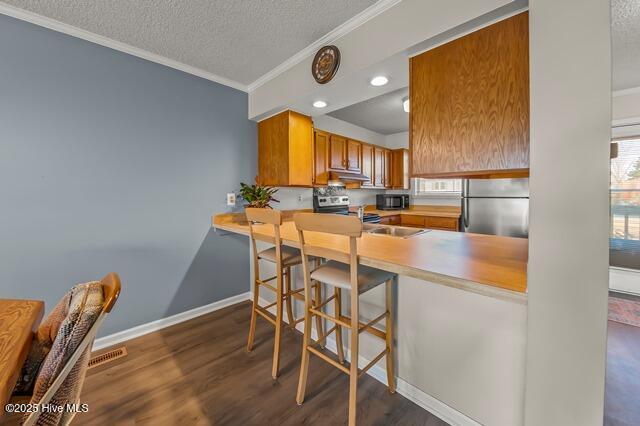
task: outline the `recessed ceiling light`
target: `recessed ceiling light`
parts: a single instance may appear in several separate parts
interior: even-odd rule
[[[403,106],[403,110],[408,113],[409,111],[410,106],[409,99],[408,97],[404,97],[402,101]]]
[[[323,108],[327,106],[327,102],[320,100],[313,102],[313,106],[317,108]]]
[[[374,86],[382,86],[388,83],[388,78],[384,76],[376,76],[370,80],[370,84]]]

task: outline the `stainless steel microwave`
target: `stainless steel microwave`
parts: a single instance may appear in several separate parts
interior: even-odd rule
[[[410,205],[410,200],[409,195],[405,194],[376,194],[376,208],[380,210],[391,210],[408,209]]]

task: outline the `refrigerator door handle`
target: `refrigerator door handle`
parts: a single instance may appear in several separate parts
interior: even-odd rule
[[[462,208],[462,212],[463,224],[465,228],[465,233],[467,228],[469,227],[469,199],[465,197],[466,198],[463,198]]]
[[[462,197],[465,198],[468,196],[469,192],[469,179],[463,179],[462,186]]]

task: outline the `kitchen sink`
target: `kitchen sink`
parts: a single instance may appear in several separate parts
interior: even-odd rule
[[[391,226],[375,224],[363,224],[363,231],[368,233],[381,235],[385,235],[397,237],[402,238],[407,238],[424,233],[430,230],[413,228],[395,226]]]

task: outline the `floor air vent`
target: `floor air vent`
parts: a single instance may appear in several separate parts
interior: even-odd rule
[[[89,360],[88,369],[102,365],[123,357],[127,355],[126,347],[123,346],[109,351],[99,355],[93,357]]]

